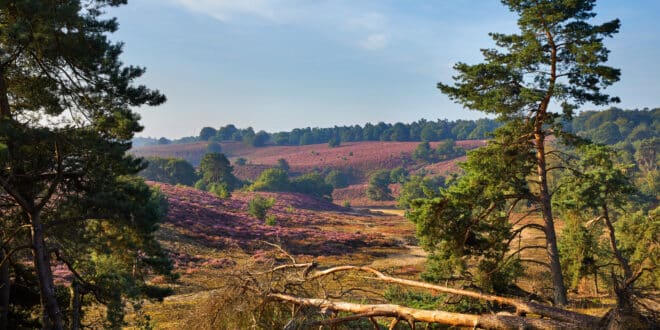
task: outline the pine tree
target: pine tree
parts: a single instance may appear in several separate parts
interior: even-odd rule
[[[458,63],[454,68],[457,72],[454,85],[438,84],[440,90],[454,100],[467,108],[497,115],[499,120],[507,124],[515,122],[519,130],[512,133],[520,140],[530,142],[529,149],[520,150],[525,153],[532,152],[534,165],[527,174],[535,178],[524,181],[534,196],[528,200],[540,210],[544,223],[547,251],[550,261],[555,303],[562,305],[567,303],[566,294],[557,247],[551,198],[552,192],[548,180],[550,151],[546,150],[547,139],[552,136],[559,138],[566,137],[559,122],[560,117],[570,118],[575,109],[588,101],[598,106],[619,100],[600,91],[619,79],[620,71],[602,64],[608,59],[608,51],[603,44],[603,38],[611,36],[619,30],[619,20],[613,20],[596,26],[587,22],[596,15],[593,11],[595,0],[502,0],[503,4],[518,15],[519,34],[490,33],[498,49],[483,49],[484,62],[473,65]],[[554,109],[554,104],[561,104],[560,112]]]
[[[56,295],[51,266],[53,255],[77,274],[76,279],[91,286],[87,290],[100,290],[113,285],[113,281],[99,283],[76,271],[81,263],[88,260],[95,247],[86,243],[84,249],[73,251],[68,249],[66,242],[83,240],[83,235],[92,235],[89,219],[106,219],[114,227],[124,229],[127,221],[141,215],[138,209],[122,208],[139,196],[144,196],[146,188],[128,189],[122,182],[124,175],[135,175],[144,166],[141,162],[126,155],[133,134],[142,128],[138,122],[139,116],[130,108],[143,105],[158,105],[165,101],[164,95],[132,82],[145,72],[143,68],[123,65],[119,59],[123,44],[111,42],[106,35],[118,29],[117,20],[103,17],[103,8],[122,5],[126,1],[86,1],[16,0],[0,2],[0,201],[0,218],[4,233],[2,249],[9,255],[20,254],[16,249],[26,245],[30,247],[43,313],[42,328],[62,329],[65,325],[65,319]],[[145,227],[135,231],[137,240],[149,245],[155,242],[152,236],[154,218],[145,219]],[[131,256],[130,247],[124,246],[107,252]],[[114,205],[100,204],[104,193],[112,194]],[[109,237],[94,236],[90,242],[105,243]],[[3,284],[6,289],[11,284],[3,274]],[[123,295],[126,291],[117,286],[116,294]],[[4,299],[0,303],[4,311],[9,302]],[[84,210],[74,206],[74,202],[88,207]],[[143,256],[150,259],[149,250]]]

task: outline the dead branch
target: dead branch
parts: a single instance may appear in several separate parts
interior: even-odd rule
[[[340,311],[358,314],[353,317],[341,319],[341,321],[352,320],[359,317],[392,317],[396,320],[406,320],[410,323],[418,322],[437,323],[446,325],[493,329],[563,329],[580,327],[580,325],[548,319],[528,318],[519,316],[494,314],[476,315],[417,309],[393,304],[359,304],[346,302],[332,301],[324,299],[304,298],[278,293],[269,293],[268,297],[275,300],[292,303],[299,306],[313,307],[325,310]]]
[[[458,289],[427,283],[388,276],[379,271],[369,267],[349,266],[339,266],[315,272],[311,275],[307,277],[308,280],[315,279],[339,272],[352,271],[366,272],[375,275],[374,280],[389,283],[394,283],[407,286],[426,289],[434,291],[469,297],[475,299],[494,302],[515,307],[518,314],[530,313],[573,324],[578,327],[591,328],[598,324],[599,318],[554,307],[548,306],[533,302],[525,302],[517,299],[486,294],[465,290]]]

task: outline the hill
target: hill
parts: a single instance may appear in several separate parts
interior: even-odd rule
[[[291,193],[266,193],[236,192],[230,199],[221,199],[210,193],[187,187],[175,186],[151,182],[166,196],[169,206],[165,227],[169,230],[194,241],[208,248],[223,249],[239,248],[243,250],[254,250],[258,241],[281,242],[284,248],[293,253],[317,256],[344,254],[361,247],[392,246],[397,243],[378,232],[366,232],[354,229],[372,218],[370,216],[354,213],[345,208],[301,194]],[[276,203],[267,213],[276,217],[276,225],[266,225],[263,221],[250,216],[247,211],[247,203],[257,194],[275,199]]]
[[[253,179],[259,171],[277,164],[278,159],[285,159],[289,164],[293,172],[304,173],[318,168],[353,169],[363,175],[375,169],[390,169],[411,163],[411,154],[420,142],[380,142],[369,141],[365,142],[348,142],[332,149],[326,144],[318,144],[299,146],[276,146],[254,147],[238,142],[220,142],[223,152],[230,160],[234,161],[239,158],[245,158],[248,164],[235,166],[238,176],[247,179]],[[131,151],[134,155],[142,157],[151,157],[149,156],[183,158],[195,166],[199,164],[200,159],[206,152],[207,142],[195,142],[197,143],[134,147]],[[469,150],[484,144],[484,140],[464,140],[455,142],[458,146]],[[248,169],[252,167],[257,169],[255,176],[253,171],[241,169],[244,165]],[[432,142],[431,146],[436,147],[440,142]],[[246,172],[241,176],[241,171]]]

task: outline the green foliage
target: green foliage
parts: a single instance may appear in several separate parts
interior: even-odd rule
[[[281,169],[277,168],[270,168],[263,171],[257,179],[249,188],[249,190],[254,191],[288,191],[290,188],[290,184],[287,172]]]
[[[254,137],[252,141],[251,145],[255,147],[261,147],[266,145],[270,138],[270,136],[267,132],[263,131],[259,131]]]
[[[225,199],[230,198],[231,196],[231,192],[232,190],[224,183],[211,183],[211,184],[207,186],[205,190],[206,190],[214,194],[220,198]]]
[[[118,29],[118,22],[104,13],[126,1],[4,1],[0,2],[0,62],[0,143],[3,147],[0,153],[0,215],[3,250],[10,251],[21,246],[31,246],[32,266],[10,265],[12,271],[33,279],[24,292],[36,292],[42,305],[38,312],[44,323],[30,326],[38,328],[68,328],[50,269],[51,265],[64,263],[81,276],[78,280],[89,283],[86,303],[99,303],[108,306],[107,320],[114,326],[121,325],[122,313],[116,313],[127,299],[135,299],[142,295],[147,273],[168,272],[167,259],[153,235],[163,216],[160,201],[143,181],[134,177],[146,164],[127,155],[134,134],[142,130],[138,114],[131,109],[162,104],[166,97],[135,82],[144,74],[144,68],[124,65],[121,60],[122,44],[109,35]],[[18,227],[21,218],[20,226],[34,235],[11,235]],[[1,288],[16,284],[18,276],[7,282],[2,278]],[[15,296],[9,304],[20,310],[20,303]]]
[[[413,152],[412,155],[413,160],[417,161],[418,162],[429,162],[429,163],[434,161],[435,157],[433,157],[433,150],[430,146],[429,142],[421,142],[416,148]]]
[[[252,199],[248,201],[248,213],[256,218],[261,220],[265,220],[267,215],[268,210],[270,210],[275,203],[275,199],[271,197],[267,198],[260,195],[255,195]]]
[[[554,1],[508,0],[503,2],[510,10],[518,15],[519,32],[514,34],[490,33],[498,48],[481,50],[485,61],[472,65],[460,62],[454,66],[456,73],[453,85],[438,83],[438,88],[453,100],[467,108],[495,115],[504,125],[495,132],[495,140],[505,137],[501,134],[506,131],[516,148],[501,146],[498,151],[513,153],[503,155],[514,158],[506,168],[499,155],[487,152],[488,161],[498,165],[485,164],[484,193],[474,189],[465,199],[476,199],[478,207],[448,202],[448,208],[461,207],[486,210],[496,202],[495,211],[476,216],[487,224],[506,219],[506,215],[492,218],[493,213],[500,213],[507,202],[524,199],[538,208],[544,221],[553,286],[554,302],[566,305],[567,300],[554,231],[554,219],[551,190],[548,183],[548,177],[552,168],[547,166],[552,157],[546,150],[546,138],[555,134],[560,142],[572,142],[578,140],[563,128],[560,118],[571,119],[574,109],[587,102],[602,106],[620,99],[605,94],[602,90],[619,80],[620,70],[604,65],[608,58],[608,51],[603,44],[603,39],[617,33],[620,25],[618,19],[593,26],[588,21],[596,15],[593,11],[595,1],[558,0]],[[507,248],[498,244],[494,249],[499,252],[487,257],[495,266],[498,262],[493,257]],[[468,180],[479,180],[471,175],[482,170],[466,169]],[[488,190],[497,186],[502,192],[498,195]],[[507,230],[501,226],[496,226],[502,235]],[[560,103],[557,110],[553,102]],[[488,225],[480,230],[490,230]],[[532,138],[534,143],[525,145]],[[475,232],[476,237],[484,234]]]
[[[507,257],[509,239],[513,236],[506,210],[511,206],[507,200],[508,194],[521,195],[527,194],[526,174],[532,165],[530,158],[533,154],[521,152],[521,148],[528,150],[526,143],[514,142],[506,128],[498,140],[493,141],[486,146],[469,152],[467,163],[462,165],[466,175],[459,178],[446,188],[432,194],[437,197],[410,200],[410,209],[406,215],[416,226],[416,231],[422,247],[430,252],[426,270],[423,276],[427,280],[438,282],[453,278],[460,278],[487,291],[504,292],[515,277],[520,275],[521,267],[517,262],[517,258]]]
[[[242,157],[240,157],[236,159],[235,162],[236,165],[242,166],[247,164],[247,159]]]
[[[569,219],[568,223],[576,230],[562,238],[566,262],[570,264],[569,273],[573,278],[573,283],[586,274],[593,274],[599,271],[593,264],[605,264],[618,265],[616,275],[621,283],[627,282],[638,271],[650,265],[657,265],[660,255],[656,244],[659,240],[658,231],[660,227],[657,210],[648,210],[649,203],[638,204],[644,201],[640,196],[630,177],[626,173],[629,166],[622,166],[615,163],[612,157],[614,153],[608,146],[588,145],[579,149],[580,158],[575,161],[573,175],[563,177],[555,202]],[[659,285],[657,276],[646,276],[639,284]],[[616,235],[615,247],[620,253],[619,257],[612,246],[611,235]],[[594,240],[602,239],[600,251],[596,250]],[[613,222],[615,231],[611,232],[609,226]],[[611,277],[615,275],[604,273],[604,277]]]
[[[386,170],[380,170],[371,174],[367,188],[366,194],[369,199],[376,201],[390,200],[392,199],[391,192],[389,185],[391,183],[390,178],[390,172]]]
[[[567,214],[566,220],[559,239],[558,243],[561,259],[561,263],[564,274],[564,278],[568,288],[577,289],[580,280],[584,277],[597,274],[598,270],[597,263],[599,249],[597,236],[595,237],[594,232],[585,227],[581,220],[576,215],[571,216]]]
[[[340,139],[337,137],[332,137],[328,142],[328,146],[331,148],[339,147],[341,143]]]
[[[202,141],[207,141],[213,137],[216,136],[217,132],[216,129],[215,129],[211,127],[203,127],[200,132],[199,135],[199,139]]]
[[[218,153],[207,153],[201,158],[199,169],[202,183],[199,184],[199,187],[204,187],[208,188],[213,184],[221,184],[231,191],[239,186],[240,182],[233,174],[233,167],[231,166],[229,161],[224,154]]]
[[[450,139],[449,140],[445,140],[440,143],[437,147],[435,151],[436,155],[433,157],[440,161],[452,159],[458,157],[463,156],[466,154],[464,149],[460,147],[456,146],[455,141]]]
[[[344,188],[348,186],[349,184],[349,175],[339,170],[332,170],[326,174],[325,178],[325,182],[330,185],[335,189],[340,188]]]
[[[306,194],[314,197],[331,201],[332,199],[332,195],[333,187],[325,182],[324,178],[320,174],[316,172],[312,172],[295,178],[291,182],[291,191]]]
[[[402,167],[399,167],[392,169],[389,174],[391,183],[403,183],[407,181],[409,177],[409,172],[405,169]]]
[[[265,218],[265,224],[271,226],[275,226],[277,223],[277,219],[275,215],[267,215]]]
[[[214,142],[210,142],[207,144],[206,153],[222,153],[222,149],[221,145],[217,142],[213,141]]]
[[[289,173],[290,168],[289,163],[283,158],[281,158],[277,160],[277,167],[287,173]]]
[[[441,310],[450,312],[461,313],[481,314],[489,311],[489,307],[484,302],[467,298],[460,298],[456,301],[451,301],[452,299],[447,294],[431,294],[429,293],[403,289],[398,286],[388,286],[385,290],[383,295],[390,303],[419,309],[430,310]]]
[[[197,179],[194,167],[189,163],[182,159],[174,158],[166,158],[150,157],[146,159],[148,163],[147,167],[140,172],[140,176],[148,180],[172,184],[182,184],[188,186],[192,186]]]
[[[423,198],[431,199],[429,198],[439,197],[440,193],[440,188],[445,188],[445,181],[444,177],[438,176],[430,178],[425,178],[419,175],[414,175],[403,184],[399,195],[397,198],[397,207],[404,209],[409,209],[413,200]]]

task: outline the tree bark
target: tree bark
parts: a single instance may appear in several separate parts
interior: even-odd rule
[[[50,266],[50,259],[45,242],[45,238],[39,212],[29,212],[29,217],[31,225],[31,234],[33,249],[33,257],[38,279],[42,307],[44,308],[43,329],[63,329],[63,321],[56,297],[54,283]]]
[[[534,124],[534,141],[536,149],[537,173],[539,185],[539,194],[538,198],[540,205],[544,222],[546,241],[546,248],[550,263],[553,286],[553,300],[556,305],[563,306],[568,303],[560,262],[552,211],[551,194],[548,187],[547,176],[548,172],[545,148],[545,141],[546,133],[543,127],[547,119],[547,111],[551,100],[554,94],[554,90],[557,77],[557,46],[554,41],[552,33],[546,28],[545,32],[551,52],[550,57],[550,77],[547,92],[545,96],[539,105]]]
[[[4,249],[0,246],[0,262],[4,261],[0,267],[0,330],[7,329],[8,325],[8,314],[10,302],[10,294],[11,284],[10,280],[9,260],[4,260],[5,256]]]
[[[4,119],[9,117],[10,109],[9,101],[8,96],[8,89],[5,77],[4,70],[0,70],[0,119]]]
[[[580,328],[574,324],[548,319],[528,318],[519,316],[490,314],[484,315],[476,315],[456,313],[434,310],[425,310],[390,304],[360,304],[338,301],[331,301],[326,299],[304,298],[277,293],[271,293],[266,295],[271,299],[295,304],[301,306],[313,307],[335,311],[340,311],[358,314],[365,314],[371,316],[393,317],[397,319],[405,320],[410,323],[419,322],[436,323],[454,326],[463,327],[494,329],[557,329]]]
[[[81,330],[80,313],[81,305],[80,288],[80,284],[75,279],[70,286],[70,293],[71,295],[70,299],[71,321],[71,330]]]

